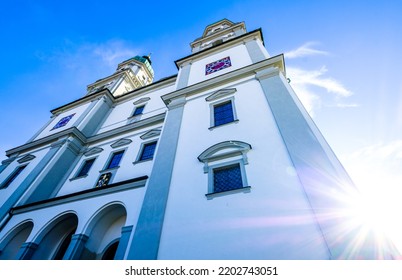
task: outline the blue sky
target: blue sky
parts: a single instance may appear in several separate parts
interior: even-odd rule
[[[266,47],[271,55],[285,54],[287,73],[293,87],[327,140],[350,174],[352,178],[366,196],[377,222],[394,236],[402,236],[402,228],[394,223],[402,209],[398,204],[402,186],[402,53],[400,49],[402,45],[402,1],[257,1],[201,1],[196,6],[194,1],[166,1],[158,3],[140,3],[136,1],[17,1],[2,3],[0,19],[0,95],[2,99],[2,117],[0,121],[0,159],[6,159],[5,151],[25,143],[50,117],[50,110],[79,98],[85,94],[87,85],[102,77],[112,74],[118,63],[132,56],[151,53],[156,80],[177,73],[174,61],[190,54],[189,42],[202,35],[205,26],[224,18],[237,22],[244,21],[249,31],[262,27]],[[398,245],[402,249],[402,242],[397,240]]]

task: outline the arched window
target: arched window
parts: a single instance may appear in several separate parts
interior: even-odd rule
[[[239,141],[232,140],[219,143],[210,147],[200,154],[198,158],[199,161],[204,163],[204,173],[208,173],[208,193],[206,194],[207,198],[212,198],[217,195],[226,194],[229,192],[249,191],[250,187],[248,186],[245,169],[244,165],[248,164],[247,152],[251,149],[251,145],[247,143]]]

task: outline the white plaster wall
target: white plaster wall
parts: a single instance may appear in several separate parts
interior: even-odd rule
[[[19,166],[27,164],[26,168],[20,173],[8,187],[0,190],[0,206],[11,196],[13,192],[15,192],[17,188],[32,171],[36,166],[43,158],[49,150],[51,148],[47,147],[41,149],[34,152],[22,154],[15,160],[4,170],[0,174],[0,183],[6,180],[7,177]],[[23,163],[19,164],[17,160],[29,154],[36,156],[34,159],[28,162]]]
[[[189,76],[188,85],[191,85],[205,80],[210,79],[223,74],[243,67],[251,64],[252,62],[249,54],[245,45],[241,44],[243,45],[236,46],[229,49],[226,49],[195,61],[192,61],[191,68]],[[226,57],[230,56],[232,66],[229,67],[211,74],[205,76],[205,66],[210,63]]]
[[[77,125],[76,122],[88,107],[90,105],[90,101],[86,103],[72,109],[70,109],[53,118],[53,119],[50,123],[34,140],[37,140],[53,134],[64,130]],[[56,129],[52,129],[61,119],[74,113],[76,113],[75,114],[65,126]]]
[[[115,170],[116,172],[109,183],[114,183],[147,175],[150,175],[153,164],[153,160],[151,160],[140,162],[135,162],[138,154],[141,148],[141,144],[150,140],[156,140],[158,137],[143,140],[139,137],[151,129],[160,127],[158,126],[152,126],[144,129],[115,137],[102,142],[91,145],[87,148],[99,147],[103,149],[103,151],[97,154],[88,156],[82,155],[75,166],[72,170],[68,178],[56,196],[60,196],[88,189],[95,187],[97,181],[100,175],[100,171],[103,171],[112,153],[117,151],[124,150],[125,151],[120,163],[120,167]],[[89,172],[87,177],[83,177],[74,179],[84,161],[92,158],[96,158]],[[110,145],[123,138],[133,140],[130,144],[115,148]]]
[[[235,103],[239,122],[225,125],[209,131],[210,120],[209,105],[204,96],[188,101],[185,106],[180,136],[158,257],[160,259],[325,259],[329,258],[326,248],[298,179],[293,170],[292,165],[260,86],[255,79],[236,86]],[[208,175],[203,173],[203,164],[197,160],[197,156],[210,146],[226,140],[239,140],[251,144],[252,148],[248,153],[249,164],[245,166],[247,179],[252,191],[248,193],[237,193],[225,195],[208,200],[205,196],[208,190]]]
[[[145,94],[137,95],[133,96],[132,98],[128,99],[123,102],[118,104],[113,108],[111,112],[99,130],[97,134],[107,131],[126,125],[130,121],[129,119],[132,115],[136,106],[133,103],[138,100],[145,97],[150,97],[151,99],[147,102],[142,115],[141,119],[149,118],[155,115],[160,114],[166,111],[166,107],[160,97],[160,96],[168,93],[173,90],[174,86],[167,86],[169,87],[164,87],[151,92],[146,92]]]

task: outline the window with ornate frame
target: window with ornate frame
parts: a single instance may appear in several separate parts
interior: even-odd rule
[[[232,140],[219,143],[212,146],[199,155],[198,160],[204,164],[204,173],[208,174],[208,190],[206,197],[209,199],[222,195],[238,192],[250,192],[250,186],[248,186],[245,167],[248,163],[247,153],[251,150],[251,145],[241,141]]]

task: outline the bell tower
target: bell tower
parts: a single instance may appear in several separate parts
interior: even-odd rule
[[[91,94],[106,88],[116,97],[133,90],[147,85],[152,83],[154,76],[154,71],[151,65],[152,63],[149,55],[147,56],[136,56],[122,62],[118,66],[115,73],[111,75],[97,81],[87,86],[87,95]]]

